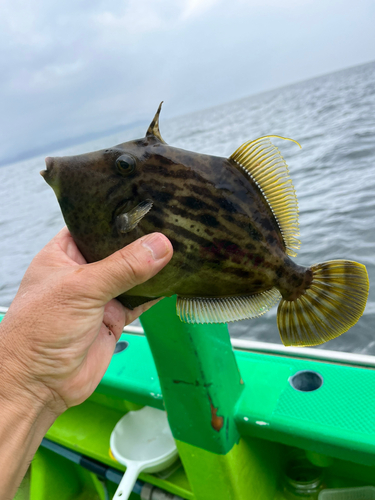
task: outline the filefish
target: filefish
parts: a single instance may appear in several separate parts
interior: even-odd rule
[[[79,249],[88,262],[100,260],[142,236],[157,231],[167,236],[173,245],[174,255],[169,264],[153,278],[118,297],[124,306],[131,309],[159,297],[177,295],[177,313],[182,321],[190,323],[220,323],[258,317],[278,303],[277,322],[281,338],[285,345],[306,346],[318,345],[342,334],[358,321],[366,305],[369,283],[365,266],[349,260],[334,260],[306,267],[297,264],[289,257],[295,257],[299,244],[298,202],[287,165],[278,149],[267,136],[245,142],[228,158],[200,154],[169,146],[162,138],[159,128],[160,105],[144,137],[102,150],[75,156],[46,158],[46,169],[40,173],[55,192],[65,221]]]

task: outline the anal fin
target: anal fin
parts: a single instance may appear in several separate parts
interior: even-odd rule
[[[253,318],[262,315],[275,305],[281,298],[280,292],[275,287],[264,292],[247,296],[240,296],[216,298],[206,297],[207,298],[177,297],[177,313],[182,322],[189,323],[224,323]]]

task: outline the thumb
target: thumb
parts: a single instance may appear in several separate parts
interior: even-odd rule
[[[139,239],[104,259],[100,261],[90,264],[84,266],[91,290],[95,290],[95,298],[97,298],[105,304],[112,299],[136,286],[141,284],[148,280],[158,273],[170,260],[173,254],[173,248],[168,238],[160,233],[152,233]]]

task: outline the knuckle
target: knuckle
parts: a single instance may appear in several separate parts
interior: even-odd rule
[[[59,304],[59,306],[70,306],[80,300],[85,296],[86,287],[85,280],[81,279],[81,277],[76,275],[74,271],[65,275],[60,276],[56,276],[51,285],[51,291],[53,294],[55,303]]]

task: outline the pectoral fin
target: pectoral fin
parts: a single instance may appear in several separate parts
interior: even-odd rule
[[[152,209],[153,203],[149,200],[145,200],[139,204],[134,208],[128,212],[119,215],[116,219],[116,226],[120,233],[127,233],[134,229],[146,214]]]

